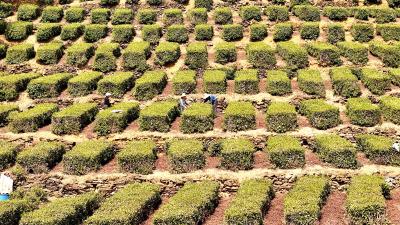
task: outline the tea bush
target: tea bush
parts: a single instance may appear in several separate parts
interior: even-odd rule
[[[25,90],[30,80],[37,78],[41,75],[40,74],[34,73],[22,73],[20,74],[15,74],[3,76],[0,77],[0,101],[8,101],[17,99],[19,95],[19,92]]]
[[[16,158],[17,152],[17,147],[13,144],[9,142],[4,141],[0,141],[0,169],[3,170],[14,164]],[[1,213],[1,209],[0,211]]]
[[[298,71],[298,78],[297,76],[298,85],[300,89],[301,90],[307,94],[311,95],[315,95],[323,97],[325,96],[325,88],[323,80],[319,71],[320,70],[312,69],[303,69]]]
[[[326,6],[323,9],[323,15],[327,17],[331,20],[338,21],[343,21],[347,19],[350,15],[349,9],[345,7]]]
[[[181,124],[180,128],[183,133],[204,133],[208,131],[213,130],[214,124],[214,114],[213,110],[212,105],[205,103],[193,103],[187,108],[182,112],[181,120]]]
[[[297,5],[292,8],[292,11],[296,17],[297,16],[300,20],[307,21],[319,21],[320,19],[320,10],[318,7],[310,5]]]
[[[173,100],[166,101],[156,102],[152,104],[141,110],[140,115],[139,121],[141,130],[157,131],[162,132],[168,132],[171,124],[179,114],[177,101]]]
[[[339,48],[334,45],[324,42],[313,42],[306,45],[306,48],[309,54],[313,57],[317,58],[320,66],[335,66],[343,64],[340,58],[340,52]]]
[[[173,24],[183,24],[184,21],[183,16],[182,10],[178,8],[168,8],[170,9],[165,9],[163,13],[163,19],[164,25],[169,26]]]
[[[117,57],[121,56],[119,45],[118,43],[101,43],[103,44],[99,44],[95,52],[93,66],[92,64],[93,69],[102,72],[108,72],[113,71],[117,69]]]
[[[84,20],[85,16],[85,9],[80,7],[71,7],[65,11],[65,18],[67,22],[71,23],[78,22],[82,22]]]
[[[189,15],[188,16],[190,21],[192,25],[205,24],[207,24],[208,19],[207,10],[206,8],[194,8],[188,11]]]
[[[93,44],[87,43],[78,42],[73,44],[68,48],[67,47],[66,53],[67,63],[71,65],[78,66],[82,66],[86,65],[89,60],[93,55],[94,53],[94,49]]]
[[[262,16],[261,8],[258,6],[248,5],[246,6],[242,6],[240,9],[240,15],[243,21],[249,21],[253,20],[257,21],[261,21],[261,14]]]
[[[112,74],[107,76],[106,76],[98,82],[97,86],[97,90],[100,94],[105,95],[106,93],[110,93],[115,97],[120,98],[128,91],[133,87],[134,81],[134,74],[131,72],[116,72]]]
[[[351,33],[355,41],[363,42],[367,42],[372,40],[374,37],[374,28],[372,24],[364,23],[357,23],[353,24],[351,29]]]
[[[224,128],[228,131],[235,132],[244,130],[248,130],[255,129],[256,127],[256,120],[255,116],[256,112],[254,106],[249,102],[237,101],[235,102],[230,102],[224,112]]]
[[[188,31],[185,27],[184,25],[175,24],[168,27],[167,28],[166,36],[165,39],[170,42],[185,43],[187,42],[189,38],[188,35]]]
[[[9,122],[8,117],[10,114],[11,113],[15,111],[18,111],[19,109],[18,105],[14,104],[10,104],[6,103],[8,104],[0,104],[0,127],[6,126],[8,123]]]
[[[106,8],[98,8],[91,10],[91,23],[94,24],[107,24],[110,19],[111,15],[111,13],[110,9]]]
[[[382,113],[384,120],[389,121],[395,124],[400,124],[400,116],[399,111],[400,113],[400,107],[399,102],[400,104],[400,98],[389,96],[385,96],[380,99],[380,105],[382,112]]]
[[[63,25],[60,36],[61,38],[61,40],[75,40],[82,36],[84,32],[84,25],[83,25],[80,23],[70,23],[72,24],[67,24]]]
[[[68,134],[77,134],[87,125],[93,121],[95,117],[98,112],[97,104],[93,103],[77,103],[67,107],[59,112],[52,114],[52,132],[57,135]]]
[[[271,132],[283,133],[289,131],[295,130],[297,127],[297,115],[295,107],[288,103],[284,102],[274,102],[269,105],[269,106],[266,112],[266,122],[268,130],[273,131]]]
[[[166,73],[160,70],[156,71],[146,71],[143,75],[143,76],[136,80],[135,88],[134,89],[134,96],[136,99],[141,101],[145,100],[149,100],[162,93],[163,90],[167,83],[167,77]]]
[[[137,41],[135,42],[131,42],[125,49],[122,55],[123,59],[123,65],[124,69],[129,70],[136,70],[142,72],[148,69],[147,59],[150,55],[151,54],[150,49],[150,44],[149,42],[141,41]]]
[[[328,36],[327,38],[329,43],[334,44],[341,41],[345,41],[345,32],[344,25],[340,23],[332,23],[327,26],[327,30]]]
[[[181,53],[179,44],[178,43],[170,42],[162,42],[156,47],[155,51],[156,57],[156,63],[162,66],[164,66],[164,65],[176,62],[179,58]]]
[[[137,13],[137,19],[140,24],[154,24],[157,20],[157,11],[152,9],[139,9]]]
[[[323,130],[331,128],[336,126],[340,124],[339,113],[339,109],[332,105],[327,103],[321,99],[311,99],[309,100],[302,100],[300,107],[300,113],[308,118],[312,126]]]
[[[390,89],[391,80],[389,76],[389,75],[386,74],[373,68],[362,68],[361,71],[361,79],[366,87],[374,94],[378,95],[382,95],[386,92],[385,91]]]
[[[61,58],[63,54],[63,45],[60,43],[55,42],[57,43],[49,43],[40,45],[38,49],[37,50],[36,57],[36,61],[41,64],[47,65],[52,64],[57,64]]]
[[[289,68],[298,69],[304,68],[308,66],[309,65],[308,58],[308,54],[306,50],[304,48],[297,44],[291,41],[286,41],[288,42],[281,42],[277,43],[277,51],[280,56],[286,61],[287,65]]]
[[[85,41],[91,43],[96,42],[103,38],[107,36],[108,29],[106,25],[102,24],[87,24],[89,25],[85,25],[84,38]]]
[[[293,32],[293,24],[290,22],[285,22],[283,23],[277,23],[274,28],[273,39],[275,42],[284,41],[290,40],[292,36]]]
[[[146,24],[148,25],[143,25],[142,30],[142,36],[143,40],[149,42],[150,44],[154,44],[158,43],[161,37],[162,33],[160,25],[156,24]]]
[[[151,174],[155,167],[155,163],[157,158],[156,153],[156,145],[153,141],[149,140],[145,140],[141,141],[133,141],[128,143],[116,156],[119,168],[123,171],[126,172],[144,174]]]
[[[70,95],[75,97],[80,96],[84,96],[89,94],[93,92],[97,87],[97,83],[102,77],[102,73],[93,71],[85,71],[80,73],[76,76],[72,78],[68,81],[68,86],[67,90]]]
[[[358,81],[357,77],[353,74],[350,68],[346,67],[335,67],[337,68],[332,68],[329,73],[331,78],[334,90],[335,93],[345,97],[357,97],[362,94],[361,93],[360,87],[358,85]]]
[[[133,19],[133,13],[132,9],[126,8],[119,8],[115,9],[112,15],[111,22],[112,25],[125,24],[131,24],[131,23]]]
[[[276,21],[281,22],[288,21],[289,19],[289,11],[287,7],[286,6],[274,5],[270,5],[266,7],[264,12],[270,21]]]
[[[250,42],[246,47],[246,51],[247,59],[252,66],[256,68],[271,68],[275,66],[277,62],[275,56],[275,51],[268,45],[263,42]]]
[[[267,25],[262,23],[255,23],[251,25],[250,26],[250,40],[253,41],[261,41],[265,38],[266,38],[268,34]]]
[[[338,46],[340,50],[340,54],[348,59],[348,60],[357,65],[365,65],[368,61],[368,47],[367,47],[360,43],[356,42],[338,42],[337,45]]]
[[[226,139],[221,141],[220,146],[220,150],[219,154],[221,157],[221,167],[225,169],[237,171],[235,170],[247,170],[251,169],[253,165],[254,159],[253,153],[255,152],[255,148],[253,143],[250,140],[242,138],[234,138],[230,139]]]
[[[288,94],[292,93],[291,82],[286,72],[278,70],[269,70],[268,72],[267,70],[266,86],[267,92],[272,95],[277,95],[279,96]]]
[[[258,72],[256,69],[242,69],[244,70],[240,70],[236,71],[234,81],[235,79],[235,92],[241,94],[256,94],[259,92],[259,88],[258,83],[259,83]]]
[[[113,42],[123,43],[127,43],[131,41],[135,35],[135,31],[132,25],[127,24],[124,24],[120,25],[114,25],[112,28],[112,38]]]
[[[214,19],[216,24],[229,24],[233,23],[232,14],[232,12],[230,8],[228,7],[216,7],[214,11]]]
[[[205,166],[205,156],[203,151],[204,149],[202,142],[194,139],[185,139],[183,140],[174,140],[170,142],[168,148],[167,153],[170,169],[173,173],[185,173],[201,169]]]
[[[63,8],[59,6],[47,6],[43,9],[42,13],[41,22],[49,23],[53,23],[60,22],[62,18],[64,15]]]
[[[278,136],[273,136],[268,138],[266,150],[272,163],[278,168],[286,169],[303,167],[305,164],[305,149],[301,145],[300,141],[296,138],[291,136],[286,136],[280,135]]]
[[[14,41],[18,41],[25,40],[31,33],[32,35],[33,28],[33,24],[30,22],[20,21],[17,21],[13,22],[7,23],[5,32],[5,36],[7,40]]]
[[[212,39],[214,34],[213,27],[213,26],[206,24],[200,24],[195,26],[195,40],[200,41],[208,41]]]
[[[40,10],[39,6],[33,4],[29,4],[22,4],[18,7],[17,16],[18,20],[26,21],[30,21],[34,20],[38,18],[40,14]]]
[[[224,64],[231,62],[235,62],[237,59],[236,45],[234,43],[226,42],[221,42],[217,44],[216,43],[215,48],[216,54],[215,59],[217,63]]]
[[[33,99],[42,98],[51,98],[59,96],[60,93],[67,87],[67,83],[70,78],[72,78],[72,74],[66,73],[56,73],[58,74],[54,74],[37,78],[30,81],[27,87],[27,91],[29,95],[29,97]]]
[[[208,59],[207,44],[204,42],[193,42],[188,45],[186,49],[187,52],[185,60],[185,65],[186,65],[191,69],[205,68],[208,64]]]
[[[193,70],[179,70],[172,79],[172,84],[175,96],[176,95],[180,95],[184,93],[189,94],[195,91],[196,87],[196,72]]]
[[[227,25],[222,25],[222,39],[226,41],[238,41],[242,39],[243,37],[243,26],[239,24],[225,24]]]
[[[204,89],[204,93],[225,93],[226,91],[227,86],[226,81],[227,77],[225,72],[221,70],[206,70],[204,73],[203,77]]]
[[[346,105],[347,111],[347,115],[350,119],[351,123],[356,125],[369,127],[370,126],[374,126],[378,124],[381,120],[381,112],[379,108],[379,106],[372,104],[372,102],[367,98],[349,98]]]
[[[393,151],[393,147],[394,140],[388,137],[370,134],[359,134],[355,136],[357,143],[359,149],[366,154],[367,158],[377,164],[390,165],[398,165],[399,159],[399,152]]]

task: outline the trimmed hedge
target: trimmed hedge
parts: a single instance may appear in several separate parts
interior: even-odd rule
[[[329,43],[334,44],[341,41],[345,41],[345,32],[344,25],[341,23],[330,23],[332,24],[328,24],[327,29],[328,29],[327,34],[328,37],[327,38]]]
[[[308,118],[312,126],[323,130],[334,127],[340,124],[339,113],[339,109],[336,107],[328,103],[321,99],[312,99],[308,100],[302,100],[300,107],[300,113]]]
[[[369,49],[372,55],[374,55],[381,59],[385,66],[389,67],[393,67],[396,68],[400,66],[400,60],[399,62],[400,54],[400,46],[392,43],[393,44],[388,44],[384,42],[378,41],[371,41],[369,44]]]
[[[128,125],[132,121],[138,118],[140,109],[139,108],[139,104],[136,102],[121,102],[116,104],[111,107],[101,111],[97,114],[94,127],[94,131],[99,135],[103,136],[112,133],[122,132]],[[114,111],[118,110],[118,112]]]
[[[272,163],[278,168],[285,169],[297,168],[305,166],[305,149],[301,145],[300,141],[296,138],[291,136],[286,136],[280,135],[278,136],[273,136],[268,138],[266,150]]]
[[[186,65],[191,69],[196,69],[203,68],[207,67],[208,63],[208,59],[207,44],[204,42],[192,42],[187,46],[186,51],[185,65]]]
[[[158,185],[149,183],[135,183],[127,185],[123,188],[115,193],[112,197],[108,198],[94,214],[85,221],[85,224],[90,225],[113,224],[138,224],[146,219],[146,216],[154,210],[161,201],[160,188]],[[118,205],[117,209],[114,207]]]
[[[101,24],[87,24],[89,25],[85,25],[84,38],[85,41],[91,43],[96,42],[103,38],[107,36],[107,34],[108,30],[107,25]]]
[[[10,3],[4,2],[0,2],[0,18],[5,18],[11,16],[13,13],[13,5]]]
[[[237,171],[235,170],[250,170],[253,166],[254,158],[253,154],[255,151],[255,146],[250,140],[242,138],[237,138],[233,139],[226,139],[221,141],[220,146],[220,150],[219,154],[221,157],[221,167],[225,169]]]
[[[224,112],[224,129],[225,129],[232,132],[255,129],[256,127],[256,121],[255,114],[256,114],[254,106],[249,102],[239,101],[235,101],[237,102],[230,102]]]
[[[262,23],[255,23],[250,25],[250,40],[253,41],[261,41],[265,38],[266,38],[268,34],[267,25]]]
[[[284,198],[284,215],[286,223],[291,224],[313,224],[317,222],[321,214],[321,210],[329,194],[330,190],[329,180],[327,178],[318,176],[305,176],[298,179],[294,186]]]
[[[296,110],[294,106],[288,103],[284,102],[274,102],[269,105],[269,106],[266,112],[266,122],[268,130],[279,133],[283,133],[289,131],[295,130],[297,127],[297,115]]]
[[[195,40],[200,41],[205,41],[210,40],[212,39],[214,34],[213,28],[214,27],[208,24],[200,24],[195,26]]]
[[[61,34],[61,24],[59,23],[41,23],[43,24],[39,24],[37,28],[37,31],[36,35],[37,41],[42,42],[48,41]]]
[[[58,74],[54,74],[37,78],[30,81],[27,87],[27,91],[29,95],[29,97],[33,99],[44,98],[53,98],[59,96],[62,91],[67,87],[67,83],[69,79],[73,77],[73,75],[69,73],[56,73]]]
[[[195,0],[194,3],[194,7],[197,8],[206,8],[207,10],[211,10],[213,5],[213,0]]]
[[[195,91],[196,87],[196,72],[193,70],[180,70],[176,72],[175,76],[173,76],[172,80],[172,84],[175,96],[176,95],[180,95],[184,93],[187,94],[192,93]]]
[[[277,62],[275,56],[275,50],[271,47],[263,42],[250,42],[246,47],[246,49],[247,59],[252,66],[256,68],[273,68],[276,64]]]
[[[315,95],[323,97],[325,96],[325,88],[324,83],[319,70],[313,69],[303,69],[298,71],[297,81],[300,89],[301,90],[307,94],[311,95]]]
[[[350,15],[350,12],[348,8],[344,7],[326,6],[323,9],[323,15],[327,17],[331,20],[338,21],[343,21],[347,19]]]
[[[36,61],[41,64],[47,65],[52,64],[57,64],[61,58],[63,54],[63,47],[62,43],[48,43],[46,44],[40,45],[37,50],[36,57]]]
[[[71,24],[67,24],[63,25],[60,36],[61,40],[75,40],[82,36],[84,32],[84,25],[83,25],[80,23],[69,23]]]
[[[380,99],[380,105],[382,112],[382,113],[384,120],[389,121],[395,124],[400,124],[400,98],[389,96],[385,96]]]
[[[148,42],[143,41],[140,41],[136,42],[131,42],[125,49],[122,55],[123,59],[123,65],[124,69],[129,70],[136,70],[142,72],[148,69],[148,65],[146,61],[147,59],[150,55],[151,54],[150,49],[150,43]]]
[[[30,212],[24,213],[21,218],[20,223],[22,225],[27,225],[50,224],[54,225],[71,224],[79,224],[86,218],[93,213],[93,211],[99,207],[101,200],[100,194],[93,192],[88,192],[90,193],[83,194],[73,197],[66,197],[57,199],[51,202],[44,205],[37,210]]]
[[[126,8],[118,8],[116,9],[115,9],[112,15],[111,22],[112,25],[125,24],[131,24],[133,19],[133,13],[132,9]]]
[[[293,34],[293,24],[290,22],[285,22],[283,23],[277,23],[274,28],[273,39],[276,42],[282,41],[286,41],[290,40]]]
[[[153,141],[149,140],[145,140],[141,141],[133,141],[128,143],[116,156],[119,167],[121,171],[126,172],[144,174],[151,174],[155,167],[155,163],[157,158],[156,153],[156,145]]]
[[[358,148],[365,153],[368,158],[375,163],[385,165],[398,165],[399,161],[399,153],[393,150],[393,144],[395,141],[391,138],[383,136],[376,135],[370,134],[360,134],[355,137],[357,142]]]
[[[353,74],[350,68],[346,67],[335,67],[337,68],[332,68],[329,72],[329,74],[331,78],[334,90],[335,93],[342,96],[347,97],[357,97],[361,95],[361,91],[359,86],[357,77]]]
[[[71,23],[78,22],[82,22],[84,19],[86,12],[85,14],[85,9],[80,7],[71,7],[65,11],[65,18],[67,22]]]
[[[178,43],[170,42],[162,42],[156,47],[155,51],[156,57],[156,63],[162,66],[164,66],[164,65],[176,62],[179,58],[181,53],[179,44]]]
[[[320,21],[320,10],[317,6],[307,5],[297,5],[292,8],[292,11],[296,17],[297,16],[300,20],[307,21]]]
[[[384,94],[386,90],[390,90],[391,80],[389,75],[377,70],[378,69],[372,68],[362,68],[361,71],[361,79],[366,87],[371,91],[371,93],[378,95],[382,95]]]
[[[201,181],[196,183],[188,182],[173,196],[170,198],[168,203],[160,207],[153,216],[153,225],[176,224],[198,224],[214,211],[217,205],[219,184],[213,181]]]
[[[139,9],[137,12],[137,19],[140,24],[154,24],[157,20],[157,11],[152,9]]]
[[[190,21],[192,25],[205,24],[207,24],[208,20],[207,9],[205,8],[194,8],[190,10],[189,9],[188,16]]]
[[[111,159],[114,153],[114,147],[112,143],[105,141],[95,140],[91,140],[82,142],[76,145],[69,151],[63,156],[63,162],[64,172],[70,174],[81,175],[86,174],[93,171],[97,171],[100,167]]]
[[[347,214],[350,218],[350,221],[355,224],[384,224],[386,220],[385,217],[385,209],[386,207],[385,198],[389,193],[389,189],[383,177],[378,176],[374,175],[359,175],[352,178],[351,183],[347,190],[347,196],[345,205]]]
[[[349,98],[346,105],[347,110],[346,113],[349,118],[350,118],[351,123],[356,125],[369,127],[370,126],[374,126],[378,124],[381,120],[381,112],[379,108],[379,106],[372,104],[372,102],[367,98]]]
[[[30,21],[34,20],[38,18],[40,14],[40,10],[39,6],[33,4],[29,4],[22,4],[18,7],[17,16],[18,20],[26,21]]]
[[[19,92],[25,90],[30,80],[37,78],[42,75],[35,73],[23,73],[19,74],[16,74],[8,75],[0,77],[0,101],[8,101],[17,99],[19,95]]]
[[[108,72],[113,71],[117,69],[117,57],[121,56],[119,45],[118,43],[101,43],[103,44],[99,44],[95,52],[93,66],[92,64],[93,69],[102,72]]]
[[[280,56],[286,61],[287,65],[289,68],[298,69],[304,68],[308,66],[309,65],[308,58],[308,54],[306,50],[304,48],[297,44],[291,41],[286,41],[288,42],[281,42],[277,43],[277,51]]]
[[[306,45],[306,48],[309,54],[313,57],[317,58],[318,61],[320,66],[335,66],[343,64],[340,58],[340,52],[339,48],[334,45],[324,42],[314,42]]]
[[[110,9],[106,8],[97,8],[92,10],[91,11],[91,23],[94,24],[107,24],[110,19],[111,13]]]
[[[168,27],[167,28],[166,35],[165,39],[170,42],[185,43],[187,42],[189,38],[188,35],[188,31],[186,27],[183,25],[175,24]]]
[[[170,169],[173,173],[185,173],[201,169],[205,166],[206,161],[204,153],[204,148],[203,143],[199,141],[194,139],[187,139],[183,140],[174,140],[170,142],[168,148],[167,153]]]
[[[108,7],[112,6],[115,6],[119,4],[119,0],[100,0],[100,5],[105,6],[110,6]]]
[[[272,95],[276,95],[280,96],[292,93],[291,82],[286,72],[278,70],[271,70],[267,71],[266,85],[266,89],[268,93]]]
[[[17,147],[13,144],[12,143],[0,140],[0,169],[3,170],[11,166],[15,161],[17,153]],[[1,218],[1,213],[0,215]]]
[[[169,100],[171,101],[166,101],[156,102],[152,104],[141,110],[140,115],[139,121],[141,130],[157,131],[162,132],[168,132],[171,124],[179,114],[177,101],[173,100]]]
[[[356,41],[363,42],[367,42],[373,39],[374,37],[374,29],[373,24],[363,23],[356,23],[352,25],[351,30],[351,35],[352,35],[354,40]]]
[[[135,31],[132,25],[126,24],[122,24],[120,25],[114,25],[112,28],[112,41],[115,42],[122,43],[126,43],[130,42],[133,38],[135,34]]]
[[[98,82],[97,86],[97,90],[100,94],[104,95],[107,93],[111,93],[114,97],[119,98],[120,98],[128,91],[133,87],[134,81],[134,74],[131,72],[116,72],[112,74],[107,76],[106,76]]]
[[[146,24],[148,25],[143,25],[142,30],[142,36],[143,40],[149,42],[150,44],[154,44],[158,43],[161,37],[162,33],[160,25],[156,24]]]
[[[159,70],[157,71],[146,71],[143,75],[143,76],[137,79],[136,82],[134,92],[134,97],[138,100],[142,101],[146,100],[150,100],[159,94],[161,94],[163,90],[167,83],[167,74],[164,72]]]
[[[16,158],[16,162],[26,170],[26,171],[34,173],[40,173],[47,172],[59,162],[62,160],[62,156],[65,152],[64,145],[58,142],[39,142],[39,143],[20,152]]]
[[[2,59],[6,57],[7,50],[8,46],[7,44],[0,44],[0,59]],[[0,31],[1,29],[1,21],[0,23]],[[1,30],[0,32],[1,34]]]
[[[67,89],[70,95],[74,97],[83,96],[91,94],[97,87],[97,83],[102,77],[102,73],[93,71],[85,71],[80,73],[76,76],[72,78],[68,81],[68,87]]]
[[[215,60],[217,63],[224,64],[231,62],[235,62],[237,60],[237,56],[236,47],[235,43],[225,42],[221,42],[215,45],[215,47],[216,57],[215,55]]]
[[[6,58],[6,62],[9,64],[20,64],[25,62],[31,59],[35,56],[34,46],[31,44],[27,44],[21,43],[23,44],[17,44],[13,46],[7,48]]]
[[[266,7],[264,12],[270,21],[276,21],[281,22],[288,21],[289,19],[289,11],[288,7],[284,6],[276,5],[270,5]]]
[[[89,60],[93,55],[94,53],[94,49],[93,44],[87,43],[78,42],[71,45],[66,51],[67,63],[71,65],[78,66],[82,66],[86,65]]]
[[[39,128],[44,126],[50,123],[52,114],[58,111],[58,105],[51,103],[43,103],[37,105],[33,108],[22,112],[16,113],[11,113],[8,118],[9,122],[9,128],[11,132],[17,133],[34,132],[38,130]]]
[[[375,14],[376,12],[375,19],[375,23],[381,24],[386,23],[392,22],[396,22],[397,15],[396,10],[389,8],[385,7],[387,8],[379,8],[375,9]]]
[[[306,22],[302,24],[301,23],[300,34],[301,38],[304,39],[314,40],[318,38],[320,34],[320,27],[319,22]]]
[[[43,9],[42,13],[41,22],[50,23],[60,22],[63,16],[64,16],[63,9],[62,7],[58,6],[47,6]]]
[[[391,77],[392,79],[392,83],[395,85],[400,86],[400,69],[390,69],[388,72],[388,73]]]
[[[184,133],[204,133],[208,131],[213,130],[214,124],[214,114],[213,109],[211,104],[203,103],[193,103],[187,108],[182,112],[180,129]]]
[[[57,135],[68,134],[77,134],[87,125],[93,121],[95,117],[98,112],[98,108],[96,103],[77,103],[67,107],[59,112],[52,114],[52,132]]]
[[[396,24],[380,24],[376,26],[376,33],[382,37],[384,41],[389,41],[393,40],[396,41],[400,41],[400,25]]]
[[[224,71],[220,70],[206,70],[203,75],[204,91],[204,93],[211,93],[213,94],[218,93],[225,93],[226,91],[227,85],[226,81],[227,79],[226,74]]]
[[[10,104],[6,103],[8,104],[0,104],[0,127],[6,126],[7,125],[9,121],[8,117],[10,114],[11,113],[15,111],[18,111],[19,109],[18,105],[14,104]]]
[[[356,149],[351,142],[344,138],[343,138],[336,134],[323,134],[315,136],[315,150],[319,155],[323,161],[331,164],[339,168],[353,168],[353,169],[357,167],[356,153]]]
[[[243,181],[240,186],[235,197],[228,207],[224,213],[224,224],[230,225],[245,224],[262,224],[264,215],[269,207],[274,196],[274,192],[272,187],[272,183],[270,180],[256,179],[252,179]]]
[[[234,77],[235,83],[235,92],[241,94],[255,94],[259,93],[259,88],[258,83],[259,85],[258,71],[255,69],[243,69],[235,72],[235,79]]]
[[[244,29],[242,25],[238,24],[225,24],[227,25],[222,25],[222,39],[229,42],[234,41],[238,41],[242,39],[243,37],[243,31]]]
[[[259,6],[249,5],[245,5],[247,6],[242,6],[240,9],[240,16],[242,19],[242,21],[245,21],[249,22],[253,20],[257,21],[261,21],[262,18],[261,17],[262,14],[261,9]]]
[[[338,42],[337,45],[338,46],[340,50],[340,54],[348,59],[348,60],[357,65],[365,65],[368,61],[368,47],[367,47],[360,43],[356,42]]]
[[[214,11],[214,19],[216,24],[229,24],[233,23],[232,12],[230,8],[228,7],[216,7]]]
[[[170,9],[165,9],[163,12],[163,21],[164,25],[169,26],[173,24],[183,24],[184,20],[182,10],[178,8],[168,8]]]

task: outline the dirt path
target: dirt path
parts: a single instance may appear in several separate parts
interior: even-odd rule
[[[266,78],[262,78],[261,80],[260,78],[259,85],[259,89],[260,93],[264,93],[267,92],[266,87],[267,83]]]
[[[271,205],[264,219],[264,225],[283,225],[284,223],[284,213],[283,209],[284,195],[286,194],[282,193],[278,192],[277,194],[276,192],[275,198],[272,200]]]
[[[153,218],[156,211],[164,205],[168,203],[169,198],[163,196],[162,199],[161,204],[152,212],[150,212],[150,216],[149,214],[147,218],[143,223],[142,221],[141,225],[153,225]]]
[[[171,95],[173,95],[173,90],[171,89],[173,89],[172,85],[172,81],[168,81],[168,82],[161,95],[161,96],[165,97]]]
[[[229,95],[230,95],[234,94],[235,90],[235,84],[234,80],[228,80],[227,83],[227,89],[226,93]]]
[[[307,149],[305,152],[305,157],[306,165],[309,166],[319,165],[323,165],[323,164],[317,155],[318,154],[316,154],[310,150]]]
[[[162,153],[164,152],[157,154],[157,159],[155,164],[155,169],[159,171],[168,171],[168,159],[166,153]]]
[[[180,131],[181,117],[177,117],[173,123],[171,125],[170,132],[173,133],[179,133]]]
[[[225,194],[220,198],[219,203],[217,207],[213,213],[208,217],[206,219],[203,223],[203,225],[216,225],[223,224],[224,214],[225,211],[228,207],[233,198],[233,197],[227,194]]]
[[[220,158],[218,157],[212,157],[210,156],[206,158],[206,164],[205,168],[207,169],[214,168],[218,168],[220,165]]]
[[[357,161],[362,165],[371,165],[372,163],[366,156],[365,154],[361,152],[357,152]]]
[[[258,110],[257,109],[256,116],[256,128],[259,129],[265,129],[266,127],[265,118],[264,113]]]
[[[347,220],[346,221],[345,206],[346,194],[342,192],[338,191],[334,191],[334,192],[330,194],[328,198],[324,207],[322,208],[321,217],[319,224],[322,225],[345,225],[349,224]]]
[[[115,156],[114,158],[103,166],[101,168],[98,172],[101,173],[109,173],[118,172],[118,169],[117,160]]]
[[[254,153],[254,163],[253,168],[271,168],[273,167],[269,160],[267,158],[267,154],[263,151],[258,151]]]
[[[394,225],[399,225],[400,223],[400,189],[393,189],[391,193],[391,200],[390,198],[387,202],[387,216],[389,221]]]
[[[219,112],[218,112],[215,117],[214,120],[214,129],[217,130],[222,130],[223,126],[223,114]]]

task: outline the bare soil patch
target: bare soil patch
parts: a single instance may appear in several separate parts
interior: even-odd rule
[[[297,119],[297,121],[299,128],[310,127],[311,127],[311,125],[308,119],[306,118],[308,117],[302,116],[298,116]]]
[[[234,94],[235,83],[234,80],[228,80],[227,83],[227,94],[230,95]]]
[[[264,129],[266,128],[265,117],[263,113],[264,112],[258,111],[256,113],[256,125],[257,129]]]
[[[113,159],[103,166],[101,168],[98,172],[101,173],[111,173],[116,172],[118,171],[117,160],[115,156]]]
[[[256,168],[271,168],[273,167],[269,160],[268,159],[267,154],[263,151],[258,151],[254,153],[254,163],[253,167]]]
[[[171,95],[173,93],[172,89],[173,89],[172,85],[172,81],[168,81],[168,82],[161,95],[161,96],[165,96],[163,97]]]
[[[346,194],[342,192],[338,191],[334,191],[334,192],[330,194],[328,198],[324,207],[323,207],[320,221],[319,225],[345,225],[349,224],[347,220],[346,221],[345,206]]]
[[[172,133],[176,133],[180,132],[181,117],[177,117],[173,123],[171,125],[170,132]]]
[[[371,165],[372,163],[366,156],[365,154],[361,152],[357,152],[357,161],[362,165]]]
[[[266,78],[262,78],[264,79],[260,79],[259,84],[259,90],[262,94],[264,92],[265,94],[266,90]]]
[[[278,192],[277,194],[276,192],[275,198],[272,200],[271,205],[264,219],[264,225],[283,225],[284,223],[284,214],[283,207],[284,197],[284,193],[282,193]]]
[[[394,225],[399,225],[400,223],[400,189],[395,189],[391,191],[391,200],[390,198],[387,202],[387,216],[389,221]]]
[[[160,153],[157,155],[157,159],[155,165],[156,170],[163,171],[168,171],[168,159],[166,155],[166,153]]]
[[[133,131],[139,131],[140,127],[139,122],[138,120],[133,121],[135,122],[130,123],[126,129],[126,130]]]
[[[95,138],[96,136],[95,132],[94,134],[94,128],[95,124],[93,121],[92,123],[85,127],[82,132],[85,137],[89,139]]]
[[[169,198],[163,196],[161,199],[162,199],[161,203],[158,207],[157,209],[156,209],[148,215],[147,219],[144,222],[143,221],[141,225],[152,225],[154,215],[155,211],[164,205],[168,203]]]
[[[208,217],[206,219],[203,223],[203,225],[216,225],[223,224],[224,214],[225,211],[228,207],[233,198],[233,197],[227,194],[225,195],[224,195],[220,198],[219,203],[213,214],[212,214]]]
[[[207,157],[206,160],[206,164],[205,168],[207,169],[212,168],[218,168],[220,165],[220,159],[219,157],[209,156],[211,157]]]
[[[216,115],[215,119],[214,117],[214,129],[222,129],[223,121],[223,114],[219,112]]]
[[[323,164],[320,160],[318,156],[313,152],[312,151],[307,149],[305,152],[305,157],[306,165],[308,166],[319,165],[323,165]]]

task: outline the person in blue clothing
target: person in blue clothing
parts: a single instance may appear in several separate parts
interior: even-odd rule
[[[203,98],[203,102],[205,103],[208,102],[212,105],[214,112],[216,111],[217,101],[218,101],[217,96],[209,94],[204,94]]]
[[[183,92],[179,100],[179,108],[181,112],[188,107],[187,98],[186,94],[184,93]]]

